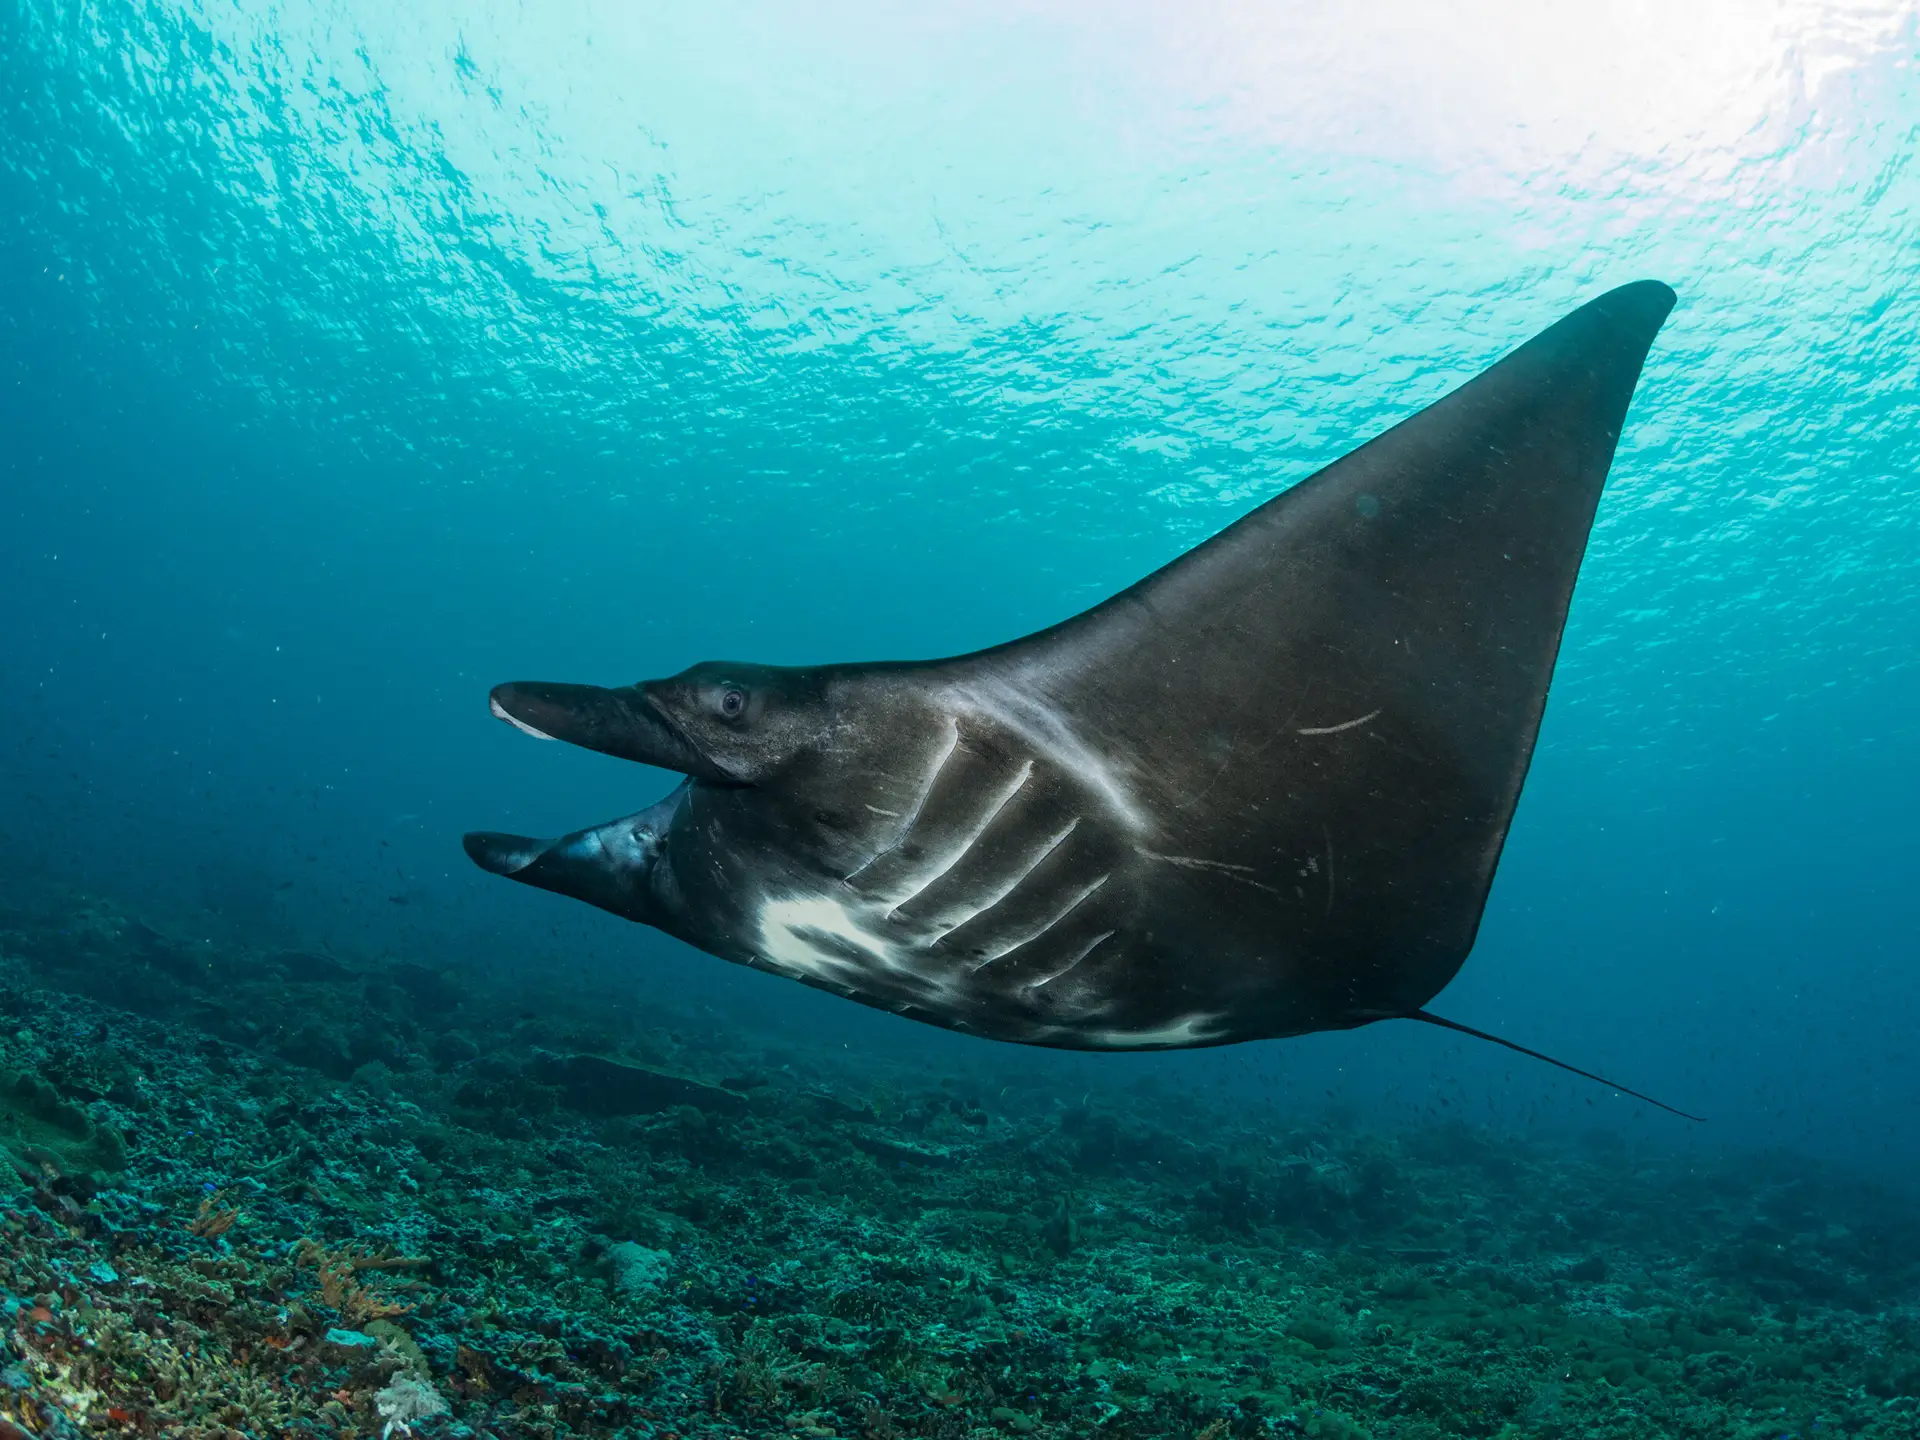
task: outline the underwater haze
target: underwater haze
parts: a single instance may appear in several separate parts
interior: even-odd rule
[[[1217,1106],[1170,1124],[1202,1134],[1241,1114],[1322,1127],[1276,1174],[1321,1176],[1344,1136],[1463,1134],[1526,1165],[1578,1143],[1596,1170],[1765,1164],[1805,1182],[1902,1186],[1920,1179],[1920,934],[1914,817],[1920,810],[1920,16],[1903,0],[1288,5],[558,5],[20,2],[0,16],[0,441],[0,939],[27,1029],[188,1058],[203,1031],[226,1036],[238,1074],[312,1073],[367,1106],[407,1096],[405,1053],[299,1051],[221,1027],[211,967],[274,954],[402,977],[421,1054],[445,1073],[551,1001],[622,1016],[622,1052],[710,1086],[700,1126],[728,1124],[712,1085],[747,1072],[978,1088],[980,1126],[1147,1125],[1166,1095]],[[488,715],[488,687],[523,675],[617,685],[718,657],[786,664],[942,657],[1028,634],[1106,598],[1444,393],[1602,290],[1652,277],[1680,295],[1636,392],[1578,583],[1537,751],[1473,955],[1432,1008],[1709,1117],[1699,1126],[1491,1046],[1405,1024],[1206,1052],[1105,1056],[1011,1049],[872,1012],[473,868],[463,830],[559,834],[651,804],[674,778],[517,734]],[[1569,1434],[1580,1374],[1425,1415],[1281,1375],[1265,1341],[1260,1394],[1028,1388],[895,1355],[863,1389],[894,1430],[780,1369],[843,1361],[738,1325],[694,1347],[690,1319],[646,1342],[713,1391],[695,1421],[658,1399],[567,1416],[579,1433],[814,1434],[1110,1434],[1496,1434]],[[1802,1392],[1744,1352],[1715,1406],[1772,1386],[1737,1422],[1909,1435],[1920,1385],[1911,1325],[1867,1346],[1884,1369]],[[718,1199],[659,1229],[584,1214],[630,1300],[734,1221]],[[1049,1187],[1001,1280],[1090,1263],[1097,1177]],[[484,1345],[417,1332],[421,1365],[464,1424],[521,1434],[489,1406],[531,1382],[458,1380]],[[1196,1264],[1234,1271],[1231,1185],[1154,1158],[1169,1186],[1213,1194]],[[1358,1305],[1283,1321],[1305,1367],[1344,1364]],[[405,1412],[371,1381],[316,1433],[368,1433]],[[853,1130],[847,1154],[912,1176],[956,1173]],[[232,1155],[175,1179],[247,1214]],[[498,1156],[461,1183],[515,1210]],[[1452,1243],[1408,1232],[1391,1242],[1402,1270]],[[1861,1228],[1815,1207],[1780,1233]],[[1733,1221],[1701,1201],[1689,1253]],[[392,1323],[372,1302],[313,1333]],[[1357,1234],[1304,1218],[1326,1256]],[[975,1368],[1015,1374],[1024,1338]],[[46,1069],[17,1031],[6,1066]]]

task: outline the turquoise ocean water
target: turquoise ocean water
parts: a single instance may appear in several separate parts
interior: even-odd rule
[[[831,1044],[960,1065],[977,1044],[876,1016],[479,874],[459,854],[460,831],[498,825],[546,835],[638,808],[665,783],[595,756],[527,744],[487,716],[486,687],[523,674],[618,684],[718,655],[789,663],[948,654],[1037,629],[1127,584],[1445,390],[1603,288],[1658,277],[1681,295],[1647,367],[1583,572],[1540,748],[1474,958],[1437,1007],[1711,1115],[1698,1131],[1506,1055],[1400,1026],[1190,1057],[1032,1056],[1031,1064],[1089,1087],[1143,1071],[1363,1114],[1443,1108],[1504,1124],[1626,1127],[1674,1145],[1769,1146],[1907,1171],[1920,1151],[1920,926],[1915,917],[1920,530],[1920,32],[1910,5],[1801,0],[1680,7],[992,5],[891,7],[63,4],[25,0],[0,14],[0,863],[8,883],[76,884],[187,929],[213,926],[492,971],[630,974],[632,989]]]

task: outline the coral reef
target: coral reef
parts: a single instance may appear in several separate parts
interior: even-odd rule
[[[803,1437],[1153,1437],[1622,1437],[1920,1437],[1920,1214],[1911,1202],[1777,1156],[1682,1165],[1599,1134],[1549,1146],[1454,1123],[1401,1133],[1231,1109],[1188,1095],[1051,1096],[1031,1086],[937,1082],[795,1047],[755,1046],[692,1016],[624,1030],[603,997],[581,991],[531,1008],[421,965],[176,941],[96,898],[48,895],[0,913],[0,1438],[104,1434],[188,1436]]]

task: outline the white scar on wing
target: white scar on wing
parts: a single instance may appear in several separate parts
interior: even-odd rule
[[[1316,727],[1302,727],[1297,729],[1296,733],[1303,736],[1314,736],[1336,734],[1368,723],[1382,713],[1380,708],[1358,718],[1330,726]]]
[[[1277,889],[1251,877],[1256,873],[1253,867],[1193,857],[1170,855],[1142,850],[1140,854],[1147,858],[1183,868],[1218,873],[1229,879],[1272,894],[1280,894]]]
[[[979,960],[970,967],[975,973],[1005,958],[1024,946],[1038,940],[1062,921],[1087,899],[1104,886],[1111,875],[1103,875],[1079,891],[1049,919],[1028,934],[1006,944],[995,953]]]
[[[931,795],[941,772],[958,748],[960,735],[957,724],[949,720],[947,741],[934,764],[910,815],[893,840],[844,878],[850,882],[881,859],[899,847],[910,835],[927,800]]]
[[[1170,855],[1147,851],[1141,851],[1146,857],[1184,868],[1218,871],[1226,873],[1254,874],[1254,868],[1249,866],[1185,856]]]
[[[515,717],[502,707],[497,700],[490,697],[489,704],[491,712],[496,718],[504,720],[520,731],[536,739],[552,741],[554,737]]]
[[[891,922],[899,911],[945,875],[967,855],[1005,808],[1026,784],[1035,768],[1030,760],[1023,763],[1008,786],[969,835],[960,841],[949,858],[935,868],[908,893],[893,903],[886,917]]]

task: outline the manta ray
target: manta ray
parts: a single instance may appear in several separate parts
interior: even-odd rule
[[[1532,754],[1589,529],[1645,357],[1676,297],[1666,285],[1640,281],[1595,298],[1462,385],[1100,605],[1026,637],[951,659],[791,667],[716,661],[620,688],[518,681],[491,691],[491,712],[521,730],[681,774],[678,789],[643,811],[554,840],[474,832],[464,848],[485,869],[658,928],[712,954],[941,1027],[1005,1041],[1100,1051],[1215,1046],[1409,1018],[1445,1025],[1599,1078],[1425,1010],[1469,955]]]

